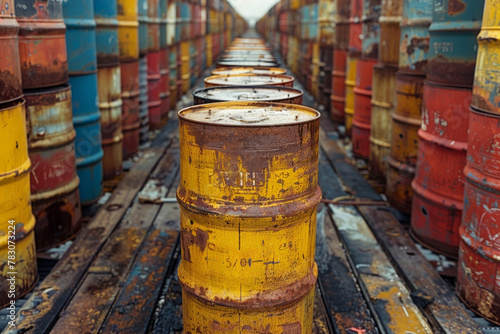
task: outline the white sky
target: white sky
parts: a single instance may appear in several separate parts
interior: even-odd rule
[[[227,0],[231,5],[242,17],[246,19],[249,24],[253,24],[257,20],[261,18],[272,6],[279,2],[279,0]]]

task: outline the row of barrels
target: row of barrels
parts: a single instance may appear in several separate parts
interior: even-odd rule
[[[311,333],[313,322],[314,288],[317,279],[318,271],[314,258],[317,208],[321,195],[318,184],[319,112],[301,105],[303,91],[293,88],[294,78],[285,74],[287,70],[277,67],[269,67],[270,63],[279,65],[268,45],[260,38],[237,38],[224,54],[209,78],[205,78],[205,88],[193,92],[195,106],[179,111],[180,174],[181,180],[176,196],[181,210],[181,244],[182,256],[178,273],[183,292],[183,325],[186,332],[224,332]]]
[[[206,67],[220,55],[220,47],[245,30],[245,22],[226,1],[203,2],[198,1],[134,0],[109,0],[105,1],[83,0],[0,0],[0,43],[3,50],[0,56],[0,118],[4,127],[0,135],[5,143],[0,161],[0,279],[0,291],[8,291],[7,280],[10,272],[17,272],[17,281],[12,286],[14,298],[4,294],[0,297],[0,308],[28,292],[37,281],[36,252],[56,246],[74,237],[81,228],[82,207],[95,203],[103,193],[103,181],[117,177],[122,171],[122,161],[138,154],[140,143],[149,140],[149,131],[160,128],[168,119],[168,113]],[[205,44],[218,46],[206,51]]]
[[[500,244],[496,241],[500,231],[497,221],[500,217],[498,206],[500,176],[497,171],[498,106],[497,57],[499,4],[493,0],[478,1],[428,0],[414,1],[338,0],[334,33],[331,116],[334,121],[345,126],[347,134],[351,136],[355,157],[369,161],[370,176],[386,182],[386,195],[392,206],[411,216],[411,232],[413,237],[428,248],[458,261],[457,291],[460,298],[476,312],[496,323],[500,323],[500,308],[495,300],[500,297],[496,281],[496,273],[500,266],[498,259]],[[271,40],[279,30],[277,6],[258,23],[260,30]],[[282,1],[281,10],[290,10],[290,2]],[[312,65],[307,70],[314,74]]]

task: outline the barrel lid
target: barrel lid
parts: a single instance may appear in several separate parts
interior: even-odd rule
[[[203,104],[183,109],[178,112],[180,119],[201,123],[217,125],[234,126],[242,126],[246,127],[253,126],[257,127],[268,126],[278,126],[299,124],[306,123],[319,119],[320,113],[313,109],[299,105],[291,104],[256,102],[222,102],[218,103]]]
[[[293,77],[285,75],[274,75],[252,74],[237,74],[235,75],[217,75],[206,78],[205,82],[210,84],[226,86],[257,85],[272,85],[291,83],[294,79]]]
[[[229,60],[219,61],[216,66],[227,67],[278,67],[279,65],[278,63],[274,62],[268,62],[249,60],[245,60],[241,59],[243,60],[235,60],[227,61]]]
[[[222,86],[220,87],[213,87],[201,89],[194,92],[193,95],[202,99],[214,101],[248,101],[252,100],[257,101],[276,101],[296,98],[303,95],[302,91],[298,89],[288,87],[274,86]]]
[[[212,75],[225,75],[244,74],[248,74],[252,73],[257,74],[274,75],[281,74],[285,74],[288,70],[281,68],[267,67],[235,67],[231,68],[231,67],[226,68],[222,67],[223,68],[217,68],[211,71]]]

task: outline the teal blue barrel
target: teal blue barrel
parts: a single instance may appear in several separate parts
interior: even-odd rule
[[[434,5],[432,17],[432,23],[429,29],[430,33],[430,48],[428,58],[428,69],[427,80],[435,83],[458,87],[471,87],[473,86],[477,49],[477,36],[481,28],[484,0],[463,0],[459,2],[455,0],[434,0]]]
[[[182,27],[181,34],[181,41],[183,41],[191,39],[191,25],[190,27],[191,19],[191,13],[190,4],[185,2],[183,2],[181,8]]]
[[[182,10],[182,3],[177,1],[175,7],[176,16],[175,21],[175,33],[174,44],[179,43],[182,39],[182,35],[181,37],[183,27]]]
[[[95,35],[97,51],[96,49],[98,67],[113,67],[119,65],[119,55],[118,32],[117,7],[116,0],[110,0],[104,1],[98,0],[94,0],[94,17],[96,24],[96,30]]]
[[[160,0],[160,48],[167,48],[167,25],[168,21],[167,4],[167,0]]]
[[[404,0],[403,5],[403,13],[401,23],[400,52],[399,59],[399,70],[402,72],[412,74],[425,75],[427,64],[430,39],[429,32],[429,27],[432,21],[432,12],[433,0]]]
[[[79,189],[82,205],[89,205],[98,199],[102,193],[103,168],[102,164],[103,152],[101,145],[101,138],[100,115],[98,103],[97,69],[96,24],[94,18],[93,0],[65,0],[63,4],[64,21],[67,27],[66,38],[67,53],[68,57],[69,81],[72,88],[72,101],[73,121],[76,132],[75,146],[77,163],[77,172],[80,179],[80,185]]]
[[[310,16],[310,8],[308,5],[304,5],[303,7],[299,9],[300,13],[301,21],[301,34],[300,39],[303,40],[307,40],[309,36],[309,32],[310,24],[309,26]]]
[[[319,38],[319,27],[318,23],[319,17],[318,18],[319,13],[318,8],[318,3],[315,3],[310,5],[311,6],[310,13],[310,18],[309,25],[310,23],[309,34],[309,40],[316,42]]]
[[[141,57],[147,53],[148,49],[148,11],[148,0],[138,0],[138,12],[139,34],[139,52]]]
[[[364,2],[362,18],[362,58],[377,59],[379,53],[380,31],[379,18],[381,14],[381,0],[365,0]]]

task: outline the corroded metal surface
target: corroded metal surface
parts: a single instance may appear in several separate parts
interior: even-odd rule
[[[14,241],[15,247],[15,271],[17,271],[15,282],[12,286],[17,299],[22,297],[33,288],[37,281],[37,270],[35,244],[34,236],[35,220],[31,210],[30,197],[30,183],[29,174],[31,163],[28,154],[24,100],[8,104],[0,110],[0,122],[2,129],[0,136],[2,143],[2,156],[7,157],[2,163],[0,173],[0,269],[0,288],[3,292],[0,296],[0,307],[5,307],[13,300],[9,296],[11,285],[7,279],[11,277],[8,272],[12,272],[8,265],[9,255],[13,256],[9,251],[9,239],[11,248]],[[11,228],[8,220],[14,220]],[[14,231],[15,237],[12,237]]]
[[[19,54],[18,39],[19,25],[15,19],[14,10],[14,0],[6,0],[2,5],[2,11],[0,14],[0,47],[2,51],[0,54],[0,64],[2,64],[0,72],[0,103],[12,101],[21,97],[22,93],[21,71]]]
[[[293,87],[294,78],[290,76],[284,75],[272,75],[250,74],[237,74],[235,75],[222,75],[212,76],[205,79],[205,87],[226,86],[258,85],[269,85],[278,86]]]
[[[96,34],[97,56],[98,67],[115,66],[119,64],[118,28],[117,11],[116,0],[102,1],[94,0],[94,19],[96,23]]]
[[[50,2],[34,0],[16,0],[16,18],[20,25],[19,38],[19,54],[21,66],[23,89],[32,89],[64,84],[68,81],[68,67],[65,36],[66,28],[63,20],[62,11],[62,2],[56,1]]]
[[[498,126],[500,120],[498,116],[472,110],[470,115],[467,162],[464,171],[466,180],[465,189],[463,219],[459,229],[460,241],[459,260],[457,278],[457,292],[462,301],[474,311],[483,317],[495,323],[500,325],[500,308],[498,302],[500,297],[497,286],[497,273],[499,269],[499,261],[498,238],[500,234],[498,228],[500,192],[497,154],[499,133]]]
[[[336,0],[337,14],[335,22],[335,47],[345,52],[347,52],[349,48],[349,44],[350,28],[349,21],[351,13],[351,0]]]
[[[148,14],[148,0],[138,0],[138,10],[137,14],[138,24],[138,33],[139,51],[139,55],[142,56],[146,54],[148,50],[148,25],[149,21]]]
[[[182,93],[186,93],[189,90],[191,82],[191,74],[190,51],[190,45],[189,41],[182,41],[180,44],[178,58],[181,62],[181,66],[179,74],[182,81]]]
[[[139,34],[138,11],[138,0],[117,0],[118,25],[119,48],[121,61],[129,62],[138,60],[139,55]]]
[[[351,134],[354,111],[355,98],[354,95],[354,88],[356,81],[356,67],[357,59],[352,57],[348,56],[346,62],[346,73],[345,90],[346,94],[345,101],[345,121],[346,131],[349,136]]]
[[[149,139],[149,120],[148,101],[148,97],[147,62],[147,54],[139,56],[139,92],[140,90],[139,99],[139,106],[140,128],[140,143],[146,143]]]
[[[373,81],[372,115],[371,120],[370,147],[370,175],[375,178],[385,180],[386,174],[387,157],[390,153],[392,129],[391,131],[392,122],[391,117],[395,104],[396,93],[395,84],[397,67],[386,66],[378,64],[374,66]]]
[[[71,91],[69,85],[64,87],[26,94],[26,109],[29,153],[33,166],[31,170],[31,196],[33,211],[37,221],[35,231],[37,236],[36,243],[38,251],[58,245],[74,236],[81,229],[81,208],[78,188],[80,183],[77,174],[75,147],[76,132],[73,126],[73,119],[71,111]]]
[[[432,23],[429,29],[430,35],[430,48],[428,57],[427,76],[427,81],[446,85],[462,87],[471,87],[474,80],[474,71],[476,62],[477,44],[476,38],[480,30],[483,11],[484,0],[441,0],[433,5],[433,12]]]
[[[239,60],[222,60],[218,62],[217,62],[216,66],[219,67],[266,67],[264,68],[273,67],[280,67],[279,63],[271,61],[261,60],[246,60],[243,59]]]
[[[471,99],[471,90],[434,85],[426,83],[424,87],[424,102],[422,112],[422,126],[418,133],[419,137],[419,149],[416,173],[412,186],[414,193],[412,212],[412,234],[423,244],[436,251],[449,257],[456,258],[458,254],[459,237],[458,231],[462,216],[464,185],[464,179],[463,170],[465,166],[466,160],[469,107]]]
[[[356,77],[356,84],[354,88],[354,110],[352,132],[353,154],[357,157],[363,159],[368,160],[370,155],[370,145],[371,111],[372,90],[373,78],[373,67],[377,60],[375,59],[364,59],[362,58],[357,60]]]
[[[346,92],[346,69],[347,63],[346,56],[346,52],[341,50],[337,48],[334,50],[333,59],[332,82],[331,109],[330,115],[335,122],[341,124],[345,123],[345,114]]]
[[[302,99],[303,93],[301,90],[289,87],[263,86],[230,86],[222,87],[216,87],[206,88],[198,90],[193,93],[194,101],[195,105],[207,103],[233,101],[249,101],[272,102],[276,102],[302,105]]]
[[[157,129],[161,127],[161,119],[162,115],[161,110],[161,101],[160,97],[162,89],[161,83],[160,62],[160,51],[150,51],[147,55],[147,62],[148,72],[147,76],[148,84],[148,101],[149,119],[149,123],[150,129]]]
[[[352,56],[357,57],[361,54],[362,46],[362,42],[361,38],[363,29],[362,28],[363,0],[351,0],[351,10],[349,22],[349,54]]]
[[[413,192],[411,188],[411,183],[414,177],[416,163],[418,152],[418,137],[417,133],[421,124],[421,112],[423,93],[423,87],[424,77],[411,75],[402,74],[398,72],[396,76],[396,103],[395,110],[392,116],[391,152],[388,160],[387,181],[386,194],[391,205],[406,214],[410,214],[411,210],[411,204]]]
[[[379,54],[380,30],[379,19],[381,11],[381,0],[364,0],[363,3],[362,26],[362,57],[364,58],[377,59]]]
[[[251,74],[249,73],[260,74],[273,75],[282,74],[286,74],[287,70],[282,68],[276,68],[268,67],[270,68],[260,67],[243,67],[227,68],[221,67],[223,68],[217,68],[212,70],[211,73],[213,75],[221,75],[244,74]]]
[[[249,330],[273,332],[311,333],[314,286],[317,275],[317,267],[314,261],[316,220],[316,210],[321,194],[317,183],[318,155],[319,113],[311,109],[294,105],[251,102],[227,102],[195,106],[179,111],[180,123],[181,181],[177,196],[181,209],[181,238],[182,258],[178,273],[183,290],[184,329],[188,330],[207,329],[207,332]]]
[[[400,27],[401,34],[399,52],[399,70],[408,73],[412,73],[421,75],[425,74],[427,63],[427,59],[429,47],[429,29],[432,19],[432,10],[433,0],[423,0],[419,1],[409,0],[403,0],[403,14]]]
[[[136,62],[124,62],[120,63],[121,79],[122,115],[123,148],[123,159],[127,159],[137,153],[139,148],[139,131],[140,126],[139,105],[139,97],[140,93],[139,86],[139,64],[137,60]]]
[[[379,61],[385,65],[398,66],[399,62],[400,25],[403,9],[403,0],[382,0],[382,6],[381,15],[379,20],[380,28],[380,38]]]

